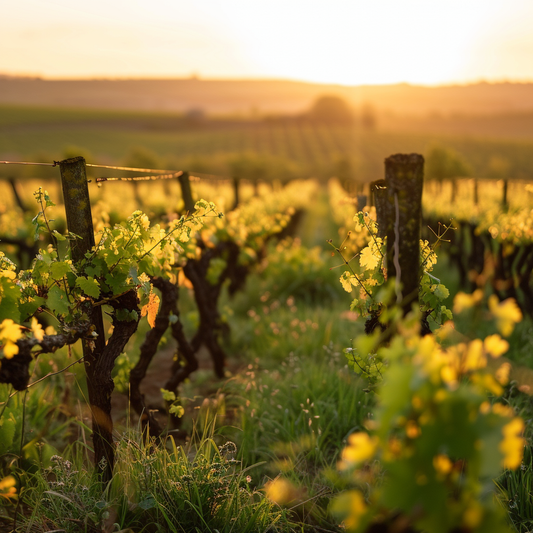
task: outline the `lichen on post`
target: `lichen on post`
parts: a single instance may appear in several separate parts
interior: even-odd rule
[[[91,343],[83,341],[84,364],[87,377],[87,383],[92,416],[93,438],[96,464],[105,458],[105,467],[102,473],[105,481],[110,480],[114,461],[114,452],[112,440],[112,429],[113,425],[110,413],[110,380],[112,392],[112,382],[110,373],[100,371],[103,362],[106,343],[101,306],[87,306],[86,310],[87,314],[96,334]],[[78,238],[70,241],[72,261],[76,264],[81,263],[85,258],[85,254],[93,248],[95,244],[94,232],[86,172],[86,166],[84,157],[76,157],[59,162],[67,222],[67,226],[70,233],[76,234]]]
[[[86,166],[84,157],[77,157],[64,160],[59,163],[61,175],[62,187],[66,212],[67,224],[69,231],[81,237],[71,242],[71,254],[74,262],[78,262],[84,259],[85,253],[90,250],[95,245],[94,232],[92,221],[92,217],[86,172]]]

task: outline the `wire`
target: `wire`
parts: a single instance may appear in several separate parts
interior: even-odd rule
[[[92,164],[86,163],[86,167],[137,172],[149,173],[151,175],[135,177],[100,177],[95,180],[98,183],[109,181],[148,181],[162,179],[171,179],[179,177],[186,172],[182,170],[167,170],[116,166]],[[214,174],[195,172],[189,172],[190,181],[198,181],[205,180],[216,181],[220,183],[228,183],[233,181],[233,178]],[[59,160],[52,163],[28,162],[4,161],[0,161],[0,164],[37,165],[38,166],[50,166],[54,167],[59,165]],[[241,181],[250,181],[243,178]],[[90,182],[93,180],[87,180]]]
[[[100,177],[95,180],[97,183],[107,181],[143,181],[165,179],[171,179],[180,177],[185,172],[181,171],[179,171],[169,174],[165,174],[145,176],[125,177]]]
[[[86,163],[86,167],[101,168],[127,171],[149,173],[163,173],[161,174],[182,172],[184,171],[172,170],[153,169],[145,168],[140,168],[128,167],[116,166],[102,165],[92,164]]]
[[[0,161],[0,164],[8,164],[27,165],[46,166],[50,166],[54,167],[57,166],[58,162],[50,163],[29,162],[22,162],[4,161]]]

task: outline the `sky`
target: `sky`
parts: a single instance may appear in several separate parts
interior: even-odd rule
[[[0,74],[39,76],[45,78],[181,78],[195,76],[202,78],[275,78],[347,85],[406,83],[428,85],[466,83],[481,81],[533,81],[533,0],[82,0],[3,0],[0,21]]]

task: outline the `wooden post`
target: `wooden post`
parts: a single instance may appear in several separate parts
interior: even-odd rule
[[[367,204],[367,196],[364,194],[358,194],[357,197],[357,210],[360,211],[364,210]]]
[[[178,179],[179,179],[185,210],[190,213],[194,212],[194,207],[195,203],[193,199],[190,185],[189,174],[188,172],[183,172]]]
[[[387,197],[387,189],[385,181],[384,179],[372,182],[371,187],[372,195],[375,207],[376,207],[376,215],[378,227],[378,237],[384,239],[387,235],[388,221],[390,217],[388,211],[389,211]]]
[[[387,270],[389,279],[395,278],[396,303],[402,307],[404,313],[409,312],[413,304],[418,303],[420,249],[421,207],[423,180],[423,170],[424,160],[422,156],[417,154],[398,154],[388,157],[385,161],[385,181],[386,185],[388,222],[387,227]]]
[[[240,202],[239,195],[239,183],[240,181],[238,177],[234,177],[233,179],[234,197],[234,202],[233,209],[234,209],[238,206]]]
[[[109,383],[105,382],[103,387],[98,371],[106,344],[101,306],[88,306],[86,311],[97,335],[93,340],[92,347],[86,339],[83,343],[84,362],[87,378],[87,383],[92,417],[93,439],[96,465],[105,459],[106,465],[102,471],[104,480],[110,480],[114,461],[114,452],[112,440],[113,423],[110,414],[110,393],[108,399],[105,392],[109,387]],[[85,259],[85,254],[92,249],[95,243],[85,161],[83,157],[76,157],[59,162],[68,230],[81,238],[71,241],[71,256],[74,263],[78,264]]]
[[[476,178],[474,178],[474,202],[475,206],[478,206],[479,202],[479,196],[478,179]]]
[[[502,210],[507,211],[509,207],[508,200],[508,180],[504,178],[503,182],[502,199]]]
[[[450,201],[453,205],[455,202],[457,197],[458,187],[457,179],[453,177],[450,181],[451,187],[451,192]]]

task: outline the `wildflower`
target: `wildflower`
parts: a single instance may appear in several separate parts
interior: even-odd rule
[[[4,319],[0,325],[0,340],[2,341],[3,345],[4,356],[9,359],[16,355],[19,351],[16,341],[22,337],[21,327],[11,319]]]
[[[503,336],[509,336],[512,332],[514,328],[514,325],[522,320],[522,314],[515,300],[510,298],[498,303],[498,299],[496,295],[491,295],[488,301],[489,309],[496,320],[496,324],[498,329]]]
[[[502,466],[511,469],[515,469],[521,464],[523,456],[523,450],[525,442],[524,438],[521,436],[524,429],[524,423],[522,419],[518,417],[515,417],[507,424],[502,428],[504,439],[500,442],[499,447],[504,456],[502,460]]]
[[[342,452],[341,458],[343,462],[352,463],[359,463],[369,459],[373,456],[377,448],[378,442],[376,437],[370,437],[366,432],[358,432],[350,435],[348,439],[348,445]]]
[[[268,498],[279,505],[287,504],[297,498],[297,494],[296,487],[292,483],[285,479],[281,478],[277,478],[266,484],[266,493]]]
[[[509,343],[505,340],[501,338],[498,334],[494,334],[485,338],[484,343],[484,347],[486,352],[490,354],[493,358],[497,358],[508,351],[509,347]]]
[[[483,296],[483,292],[479,289],[475,290],[471,295],[461,292],[457,293],[454,299],[453,308],[453,312],[457,314],[476,305],[480,303]]]
[[[16,482],[14,477],[10,475],[0,480],[0,498],[10,499],[12,498],[16,498]]]
[[[447,455],[443,454],[437,454],[433,459],[433,465],[436,471],[439,475],[444,476],[448,474],[452,470],[453,464]]]

